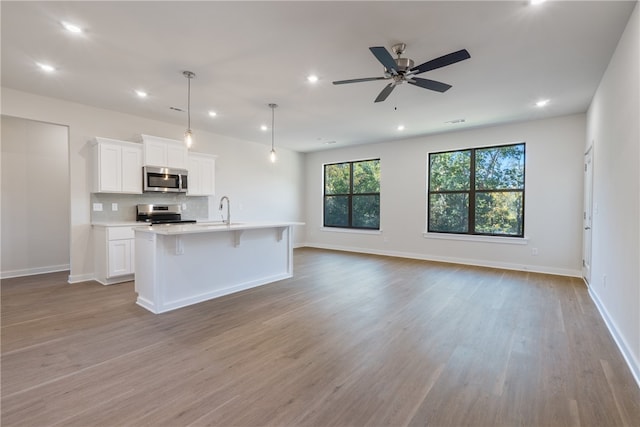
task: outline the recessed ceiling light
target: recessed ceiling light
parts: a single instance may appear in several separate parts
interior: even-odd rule
[[[530,4],[534,6],[536,6],[541,4],[545,2],[547,0],[530,0]]]
[[[84,30],[80,27],[74,24],[67,22],[62,22],[63,27],[68,31],[72,33],[76,33],[76,34],[84,32],[82,31]]]
[[[312,74],[307,77],[307,80],[311,83],[316,83],[318,80],[318,76]]]
[[[37,63],[38,67],[42,70],[50,73],[55,71],[55,68],[51,65],[43,63]]]
[[[263,124],[263,125],[260,126],[260,129],[263,131],[267,131],[268,129],[268,127],[267,126]]]
[[[397,128],[398,131],[402,131],[405,130],[405,126],[403,125],[399,125]]]
[[[536,104],[537,107],[543,107],[547,105],[550,101],[549,99],[542,99],[544,100],[539,100]]]
[[[140,90],[136,90],[135,92],[138,97],[143,98],[147,97],[149,95],[144,91]]]
[[[209,111],[208,113],[210,117],[216,117],[217,115],[218,114],[214,111]]]

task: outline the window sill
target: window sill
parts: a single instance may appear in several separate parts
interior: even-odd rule
[[[354,229],[350,228],[327,227],[326,227],[320,227],[320,231],[329,232],[343,233],[364,234],[376,235],[383,234],[381,230]]]
[[[521,237],[504,237],[490,236],[468,235],[463,235],[438,233],[423,232],[423,237],[431,239],[453,240],[464,241],[471,241],[489,243],[497,243],[519,245],[528,245],[529,237],[519,238]]]

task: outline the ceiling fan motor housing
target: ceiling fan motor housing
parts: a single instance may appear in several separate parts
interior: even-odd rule
[[[405,72],[411,69],[414,65],[414,61],[408,58],[399,58],[395,59],[397,66],[398,71],[401,72]]]
[[[398,73],[398,76],[404,76],[414,65],[414,61],[408,58],[396,58],[395,60],[396,64],[396,68]],[[389,69],[385,68],[384,70],[384,74],[386,78],[393,77],[393,73]]]

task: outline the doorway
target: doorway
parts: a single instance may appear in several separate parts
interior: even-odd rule
[[[0,277],[5,278],[69,270],[70,264],[70,196],[69,173],[69,130],[66,126],[2,115],[1,120],[1,183],[1,219],[0,230],[1,236]]]
[[[587,284],[590,285],[591,279],[592,236],[593,193],[593,145],[585,152],[584,167],[584,199],[583,222],[583,249],[582,272],[583,277]]]

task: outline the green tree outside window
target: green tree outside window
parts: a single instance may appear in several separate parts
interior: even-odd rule
[[[323,223],[325,227],[355,228],[362,229],[379,229],[380,225],[380,163],[379,159],[331,164],[324,165],[324,219]]]
[[[525,148],[525,143],[434,153],[429,153],[427,228],[429,232],[524,237]]]

